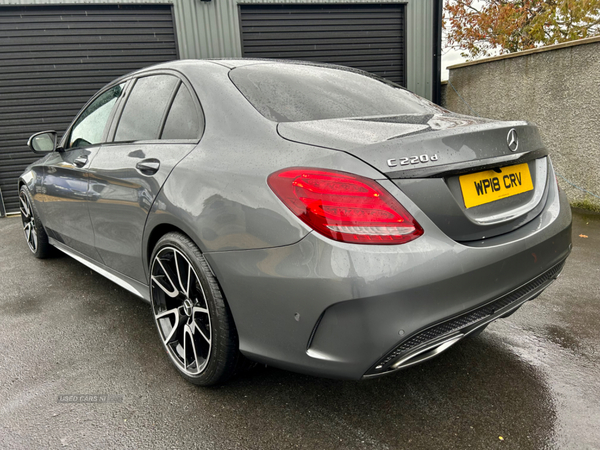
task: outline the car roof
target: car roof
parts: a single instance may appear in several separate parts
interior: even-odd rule
[[[341,70],[362,73],[366,73],[361,70],[327,63],[295,60],[272,59],[260,58],[223,58],[221,59],[195,59],[175,60],[147,67],[128,74],[120,78],[125,78],[134,75],[141,74],[147,71],[151,71],[163,69],[172,69],[180,71],[184,73],[189,70],[197,69],[201,67],[204,70],[219,70],[219,66],[230,69],[261,64],[267,64],[287,66],[292,65],[300,65],[308,67],[314,67],[333,68]]]
[[[370,77],[374,77],[374,75],[359,69],[326,63],[296,60],[292,60],[257,58],[224,58],[220,59],[193,59],[175,60],[157,64],[134,71],[120,77],[104,86],[102,90],[120,83],[132,77],[160,70],[174,70],[186,75],[200,68],[205,72],[210,73],[221,72],[225,69],[233,69],[255,65],[262,65],[266,64],[278,66],[297,66],[334,69],[360,74]]]

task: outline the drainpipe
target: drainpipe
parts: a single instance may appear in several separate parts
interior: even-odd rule
[[[441,103],[441,65],[442,43],[442,26],[443,4],[443,0],[433,0],[433,53],[432,76],[432,101],[440,106]]]
[[[6,213],[3,201],[2,192],[0,187],[0,218],[5,217],[6,215]]]

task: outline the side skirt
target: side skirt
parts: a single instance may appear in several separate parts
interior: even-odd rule
[[[54,239],[49,237],[49,243],[64,253],[98,273],[123,288],[150,303],[149,289],[148,286],[111,269],[68,247],[62,243]]]

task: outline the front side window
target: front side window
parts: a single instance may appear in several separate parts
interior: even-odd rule
[[[178,78],[168,75],[155,75],[138,79],[128,99],[119,122],[114,141],[120,142],[127,141],[154,140],[159,139],[160,129],[164,115],[170,103],[173,93],[179,82]]]
[[[101,143],[111,114],[119,97],[123,94],[125,83],[124,83],[111,88],[96,98],[84,111],[79,117],[73,127],[70,136],[67,148],[84,147]]]

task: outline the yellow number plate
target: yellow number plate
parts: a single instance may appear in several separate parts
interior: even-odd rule
[[[501,168],[501,173],[491,170],[460,176],[459,179],[462,191],[465,207],[469,208],[501,199],[507,197],[533,190],[533,186],[529,168],[527,163]]]

